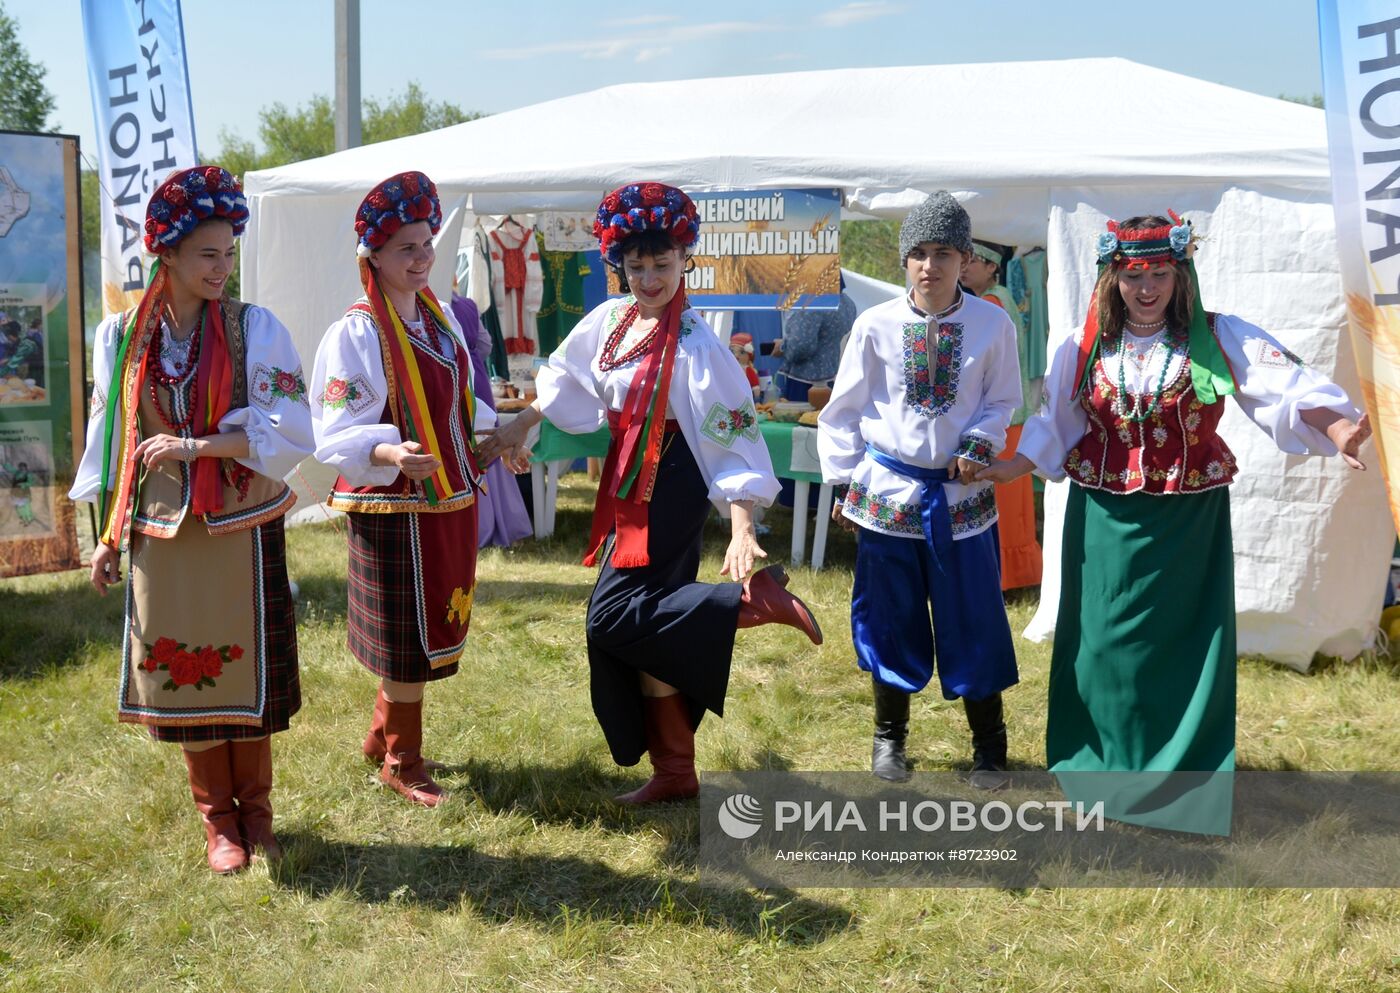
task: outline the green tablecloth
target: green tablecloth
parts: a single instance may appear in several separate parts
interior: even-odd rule
[[[537,463],[568,461],[588,457],[606,457],[610,433],[606,427],[589,434],[568,434],[544,420],[540,427],[540,438],[531,455],[531,461]],[[762,420],[760,424],[761,433],[769,451],[775,474],[779,477],[821,484],[820,473],[793,469],[793,436],[799,426],[793,423]]]
[[[573,460],[588,457],[606,457],[611,432],[605,426],[589,434],[571,434],[564,432],[546,420],[541,422],[539,440],[531,453],[531,461],[536,463]]]
[[[820,484],[822,480],[819,473],[793,469],[793,438],[800,425],[790,422],[780,422],[761,420],[759,426],[772,461],[775,474],[781,478],[805,481]],[[803,431],[815,430],[807,428]]]

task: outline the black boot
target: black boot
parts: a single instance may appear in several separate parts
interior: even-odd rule
[[[1001,789],[1008,785],[1009,779],[1005,774],[1007,767],[1007,734],[1004,722],[1001,693],[979,700],[962,699],[972,734],[973,754],[972,770],[968,782],[974,788],[990,790]]]
[[[890,781],[901,782],[910,779],[911,770],[905,755],[905,743],[907,738],[910,694],[873,680],[875,711],[875,728],[872,752],[872,771],[877,777]]]

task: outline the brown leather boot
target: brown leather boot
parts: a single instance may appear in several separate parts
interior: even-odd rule
[[[233,792],[238,802],[238,816],[242,837],[250,853],[256,857],[256,850],[261,849],[263,856],[272,861],[280,861],[283,855],[282,849],[272,830],[273,812],[269,800],[272,783],[272,765],[271,740],[270,736],[255,740],[235,740],[230,742]]]
[[[386,700],[384,730],[387,752],[380,773],[381,781],[412,802],[427,807],[435,807],[447,799],[447,794],[429,776],[421,752],[422,730],[422,700],[409,703]]]
[[[618,804],[637,805],[693,798],[698,795],[699,785],[694,763],[694,733],[690,725],[689,707],[681,693],[668,696],[644,698],[644,718],[649,757],[654,770],[651,779],[638,789],[614,798]]]
[[[370,728],[362,747],[365,760],[376,766],[382,765],[387,753],[387,746],[384,735],[384,724],[387,702],[381,687],[377,692],[376,701]],[[424,766],[429,772],[446,770],[447,765],[424,756],[423,760]]]
[[[196,807],[200,812],[206,835],[206,853],[209,866],[216,873],[227,874],[239,871],[248,865],[248,857],[241,840],[237,812],[235,808],[229,743],[225,741],[213,748],[197,751],[182,749],[188,771],[191,790]]]
[[[794,627],[806,634],[814,644],[821,645],[823,638],[822,633],[813,613],[802,600],[786,590],[788,578],[782,565],[772,565],[751,575],[741,600],[738,624],[738,628],[748,628],[770,623],[780,623]]]

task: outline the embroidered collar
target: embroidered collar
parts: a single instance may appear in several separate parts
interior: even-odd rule
[[[964,304],[964,292],[960,285],[956,289],[953,302],[946,308],[936,314],[930,315],[915,304],[912,289],[906,290],[906,302],[910,309],[920,318],[926,320],[941,321],[959,309]]]

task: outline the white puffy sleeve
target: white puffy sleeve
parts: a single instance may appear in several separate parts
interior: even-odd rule
[[[691,334],[683,340],[685,380],[681,381],[679,367],[670,387],[669,406],[708,486],[709,499],[726,518],[731,503],[749,500],[760,506],[769,506],[779,493],[779,483],[773,471],[770,457],[759,428],[751,390],[741,367],[728,349],[722,346],[708,325],[693,312],[694,324]]]
[[[1301,416],[1304,411],[1325,408],[1353,420],[1359,419],[1360,412],[1351,402],[1344,390],[1304,363],[1265,331],[1237,317],[1218,314],[1215,325],[1217,337],[1227,357],[1238,386],[1235,398],[1241,410],[1285,452],[1292,454],[1336,455],[1338,450],[1326,435],[1305,423]]]
[[[219,421],[220,434],[242,430],[248,438],[249,454],[235,461],[260,474],[281,480],[315,448],[302,363],[287,329],[271,312],[262,307],[248,306],[245,312],[245,358],[248,406],[230,411]]]
[[[988,351],[982,384],[983,394],[981,405],[973,419],[963,431],[953,456],[988,466],[995,456],[1005,448],[1007,431],[1013,414],[1022,402],[1016,327],[1005,311],[998,306],[996,312],[997,321],[991,347]]]
[[[1043,405],[1025,423],[1016,451],[1035,463],[1036,473],[1049,480],[1058,481],[1065,478],[1064,464],[1069,452],[1084,436],[1088,429],[1088,415],[1078,400],[1071,398],[1078,363],[1081,333],[1067,335],[1052,355],[1044,381]]]
[[[70,500],[95,503],[101,488],[103,435],[108,402],[119,403],[121,398],[108,398],[114,359],[122,330],[121,315],[111,315],[104,319],[97,328],[93,352],[93,376],[94,384],[85,436],[84,450],[75,472],[74,482],[69,492]],[[120,445],[120,429],[113,434],[110,459],[115,463]]]
[[[547,363],[536,375],[537,402],[542,413],[555,427],[567,433],[584,434],[598,430],[606,421],[606,403],[602,396],[600,385],[593,373],[592,364],[600,349],[602,330],[606,316],[616,303],[609,300],[593,310],[582,319],[550,356]]]
[[[388,387],[377,330],[366,316],[350,313],[329,327],[318,348],[309,389],[317,460],[337,469],[352,486],[388,486],[400,475],[396,466],[377,466],[370,464],[370,453],[377,444],[397,445],[403,441],[396,425],[381,423]]]
[[[864,459],[866,442],[861,432],[862,417],[870,401],[871,388],[885,384],[885,377],[869,335],[869,323],[858,318],[847,340],[828,401],[819,414],[818,452],[825,484],[848,485],[855,470]]]

